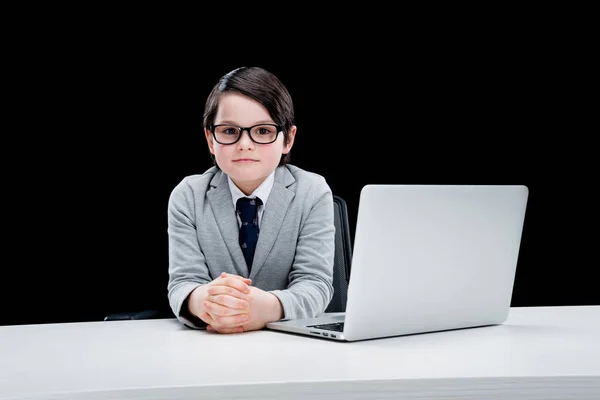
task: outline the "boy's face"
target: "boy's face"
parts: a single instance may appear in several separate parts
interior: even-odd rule
[[[247,195],[251,194],[279,164],[282,154],[286,154],[292,149],[296,129],[294,125],[289,131],[289,143],[285,146],[283,133],[278,134],[276,141],[269,144],[259,144],[252,141],[247,130],[243,131],[240,140],[233,144],[224,145],[215,141],[211,132],[205,129],[205,134],[210,151],[215,157],[217,163],[223,172],[227,174],[240,189]],[[240,127],[248,127],[260,124],[275,124],[264,106],[258,102],[254,100],[235,92],[229,92],[221,95],[214,124],[229,124]]]

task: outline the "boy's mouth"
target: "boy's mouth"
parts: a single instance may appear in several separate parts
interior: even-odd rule
[[[238,159],[234,159],[233,162],[243,162],[241,163],[248,162],[257,162],[259,161],[255,159],[245,158],[242,158]]]

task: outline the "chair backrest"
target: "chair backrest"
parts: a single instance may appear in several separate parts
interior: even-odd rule
[[[334,294],[332,299],[325,312],[341,312],[345,311],[352,255],[349,221],[348,214],[347,205],[343,198],[337,195],[333,195],[334,205],[334,224],[336,229],[335,236],[334,272],[333,277]]]

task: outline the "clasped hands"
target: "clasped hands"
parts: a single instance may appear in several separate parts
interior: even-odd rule
[[[239,333],[247,331],[258,330],[264,328],[268,322],[281,319],[283,313],[281,304],[276,296],[251,285],[251,280],[237,275],[222,273],[219,277],[207,284],[198,287],[191,293],[188,302],[189,311],[207,324],[207,331],[221,333]]]

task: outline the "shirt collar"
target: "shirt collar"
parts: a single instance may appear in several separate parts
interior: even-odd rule
[[[275,171],[273,171],[261,184],[254,192],[247,196],[236,186],[228,175],[228,182],[233,202],[234,208],[236,207],[237,201],[240,197],[256,198],[256,197],[260,198],[264,206],[267,202],[267,200],[273,186],[274,182]]]

